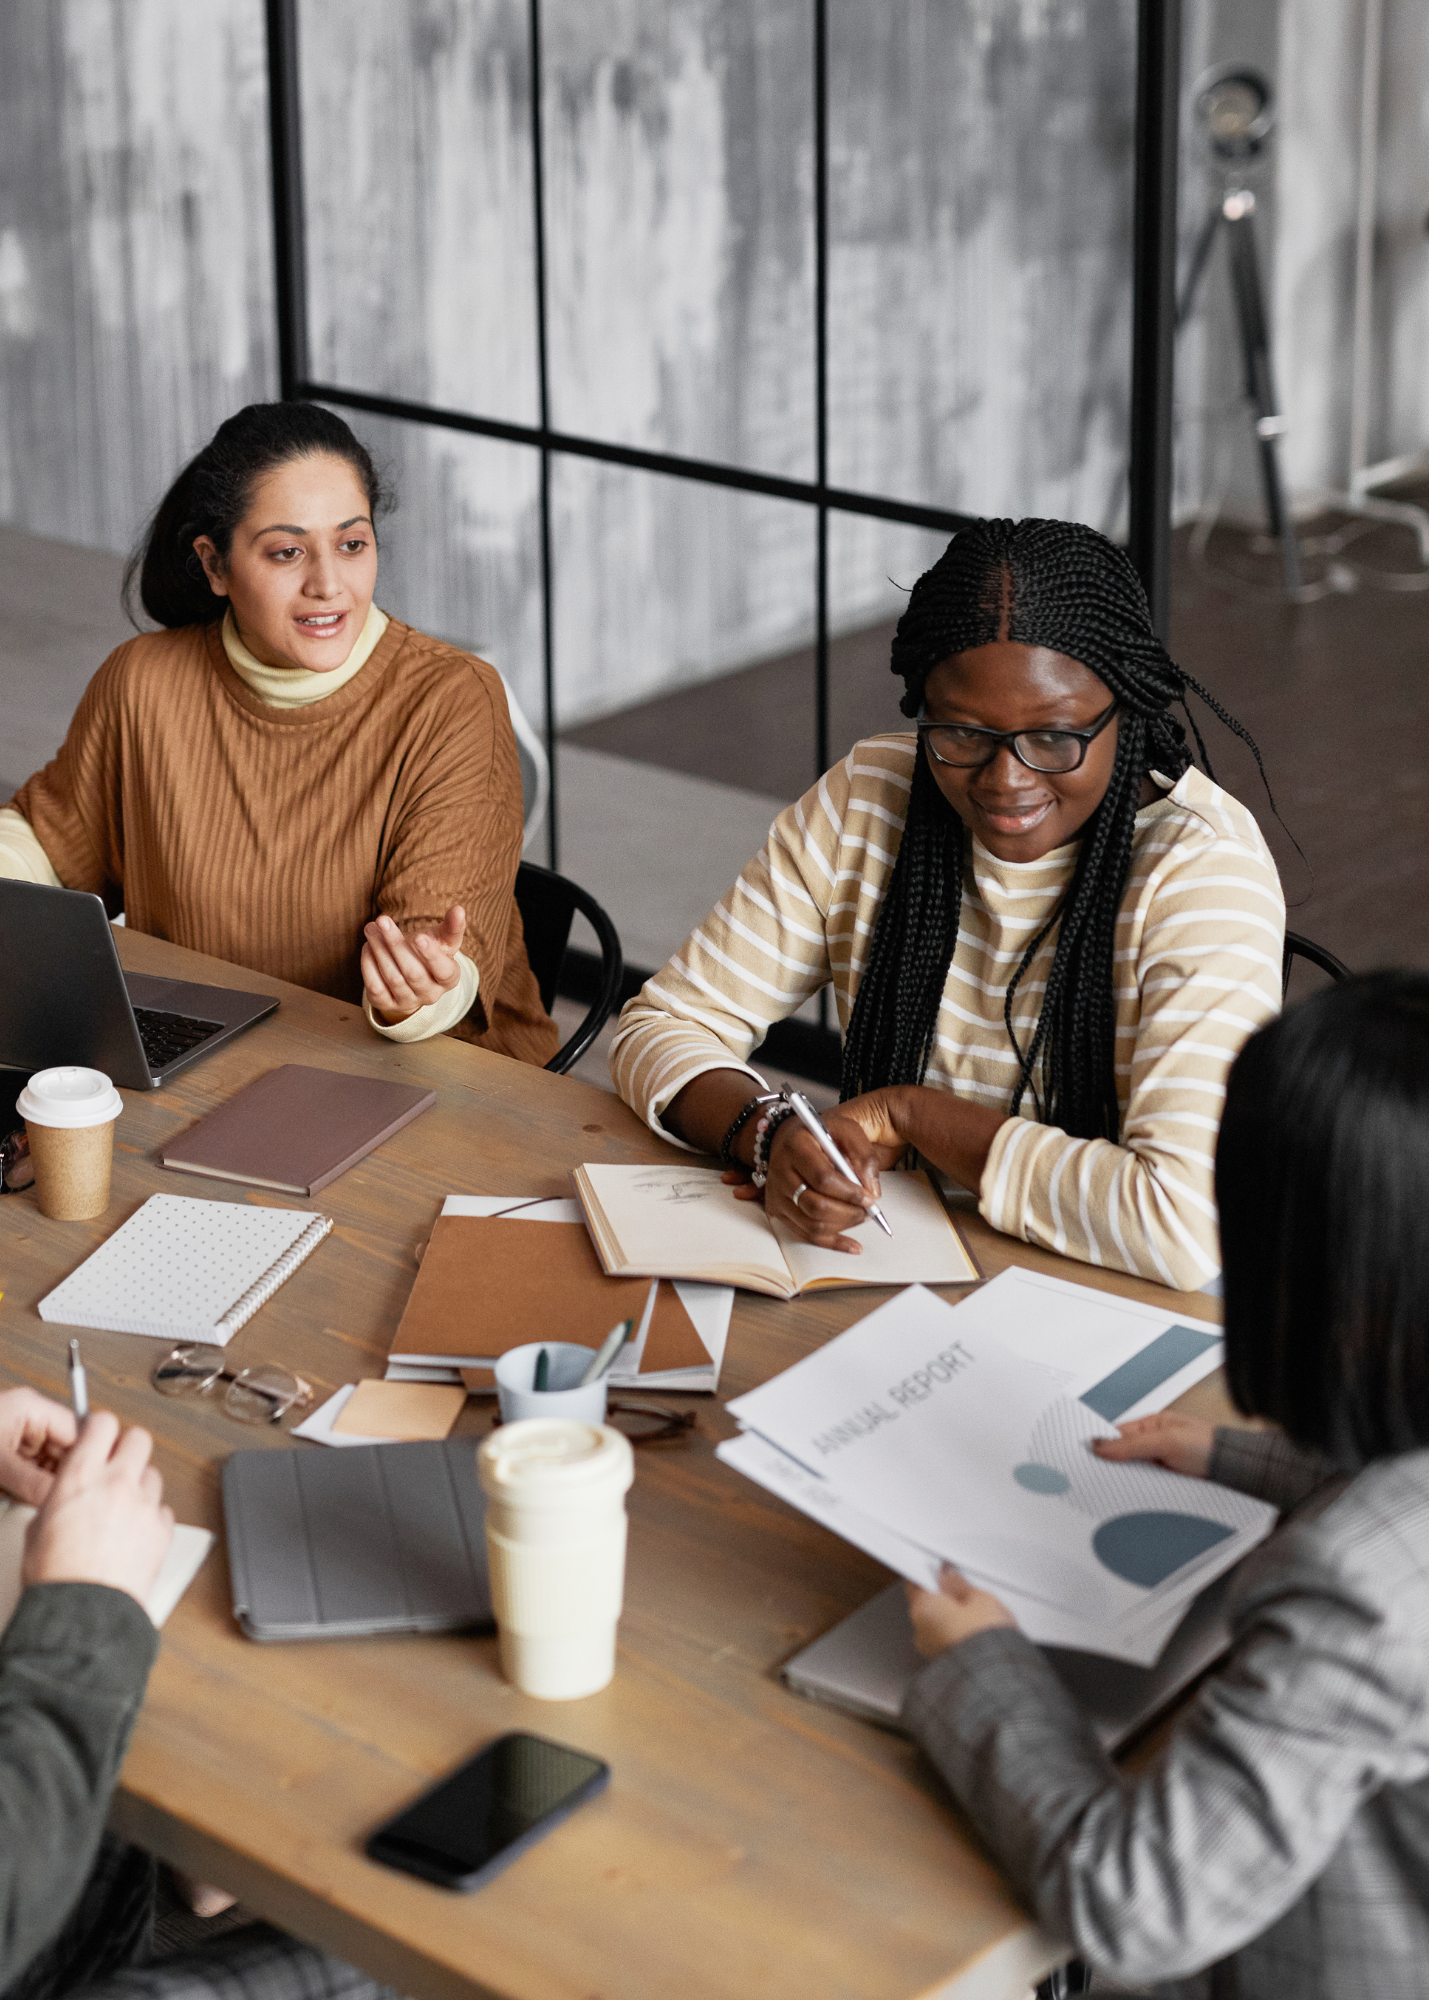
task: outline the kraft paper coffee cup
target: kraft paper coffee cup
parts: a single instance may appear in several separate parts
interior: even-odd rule
[[[122,1099],[107,1075],[95,1069],[66,1065],[35,1073],[20,1095],[16,1106],[26,1125],[38,1205],[43,1215],[60,1220],[88,1219],[103,1213],[109,1204],[114,1122],[123,1110]]]
[[[545,1700],[570,1700],[593,1694],[608,1684],[614,1674],[616,1629],[622,1606],[627,1522],[624,1497],[634,1477],[630,1442],[609,1426],[540,1418],[501,1425],[477,1449],[477,1471],[487,1498],[486,1531],[489,1572],[503,1674],[524,1693]]]
[[[605,1419],[608,1375],[582,1387],[579,1380],[594,1358],[594,1351],[586,1346],[561,1342],[531,1343],[511,1350],[497,1360],[494,1371],[502,1424],[537,1418],[560,1418],[600,1426]],[[538,1359],[543,1350],[548,1356],[547,1389],[536,1391],[534,1380]]]

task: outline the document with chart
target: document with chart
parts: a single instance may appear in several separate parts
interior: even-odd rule
[[[1154,1656],[1186,1602],[1263,1538],[1277,1519],[1273,1509],[1240,1493],[1151,1465],[1106,1463],[1091,1451],[1093,1438],[1114,1435],[1117,1420],[1162,1405],[1218,1361],[1219,1332],[1072,1285],[1010,1271],[961,1305],[912,1286],[807,1359],[728,1406],[741,1425],[804,1475],[784,1481],[794,1501],[832,1526],[877,1524],[895,1558],[902,1543],[916,1553],[891,1565],[926,1582],[929,1557],[962,1565],[982,1585],[1047,1607],[1064,1633],[1069,1617],[1126,1659]],[[735,1442],[729,1461],[778,1491],[768,1456]],[[820,1482],[833,1504],[817,1509],[812,1481]]]

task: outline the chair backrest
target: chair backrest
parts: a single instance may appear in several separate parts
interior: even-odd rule
[[[1349,968],[1333,954],[1302,935],[1286,931],[1282,963],[1282,999],[1287,994],[1294,958],[1303,958],[1337,982],[1351,977]]]
[[[595,930],[601,953],[599,986],[594,1001],[578,1029],[545,1067],[560,1074],[569,1071],[594,1041],[619,1000],[624,970],[622,949],[614,925],[602,906],[582,887],[559,874],[533,863],[521,862],[517,872],[515,895],[521,912],[529,962],[536,977],[543,1005],[549,1010],[557,994],[574,915],[579,911]]]
[[[530,847],[544,820],[549,802],[550,772],[545,746],[539,734],[523,711],[510,686],[502,676],[518,752],[523,796],[523,847]]]

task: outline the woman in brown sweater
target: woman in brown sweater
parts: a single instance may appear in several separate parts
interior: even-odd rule
[[[388,617],[374,606],[380,485],[370,456],[343,420],[314,404],[251,405],[223,424],[164,497],[136,563],[142,607],[161,628],[118,647],[89,684],[58,755],[0,813],[0,871],[98,893],[136,929],[363,1005],[376,1032],[404,1042],[447,1031],[522,1060],[544,1064],[559,1042],[530,970],[513,889],[523,836],[519,766],[504,688],[490,665]]]

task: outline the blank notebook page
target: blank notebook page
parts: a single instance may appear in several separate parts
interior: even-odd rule
[[[57,1289],[40,1301],[39,1316],[48,1321],[170,1339],[225,1344],[305,1258],[332,1226],[329,1219],[312,1211],[259,1208],[244,1203],[155,1194]]]

